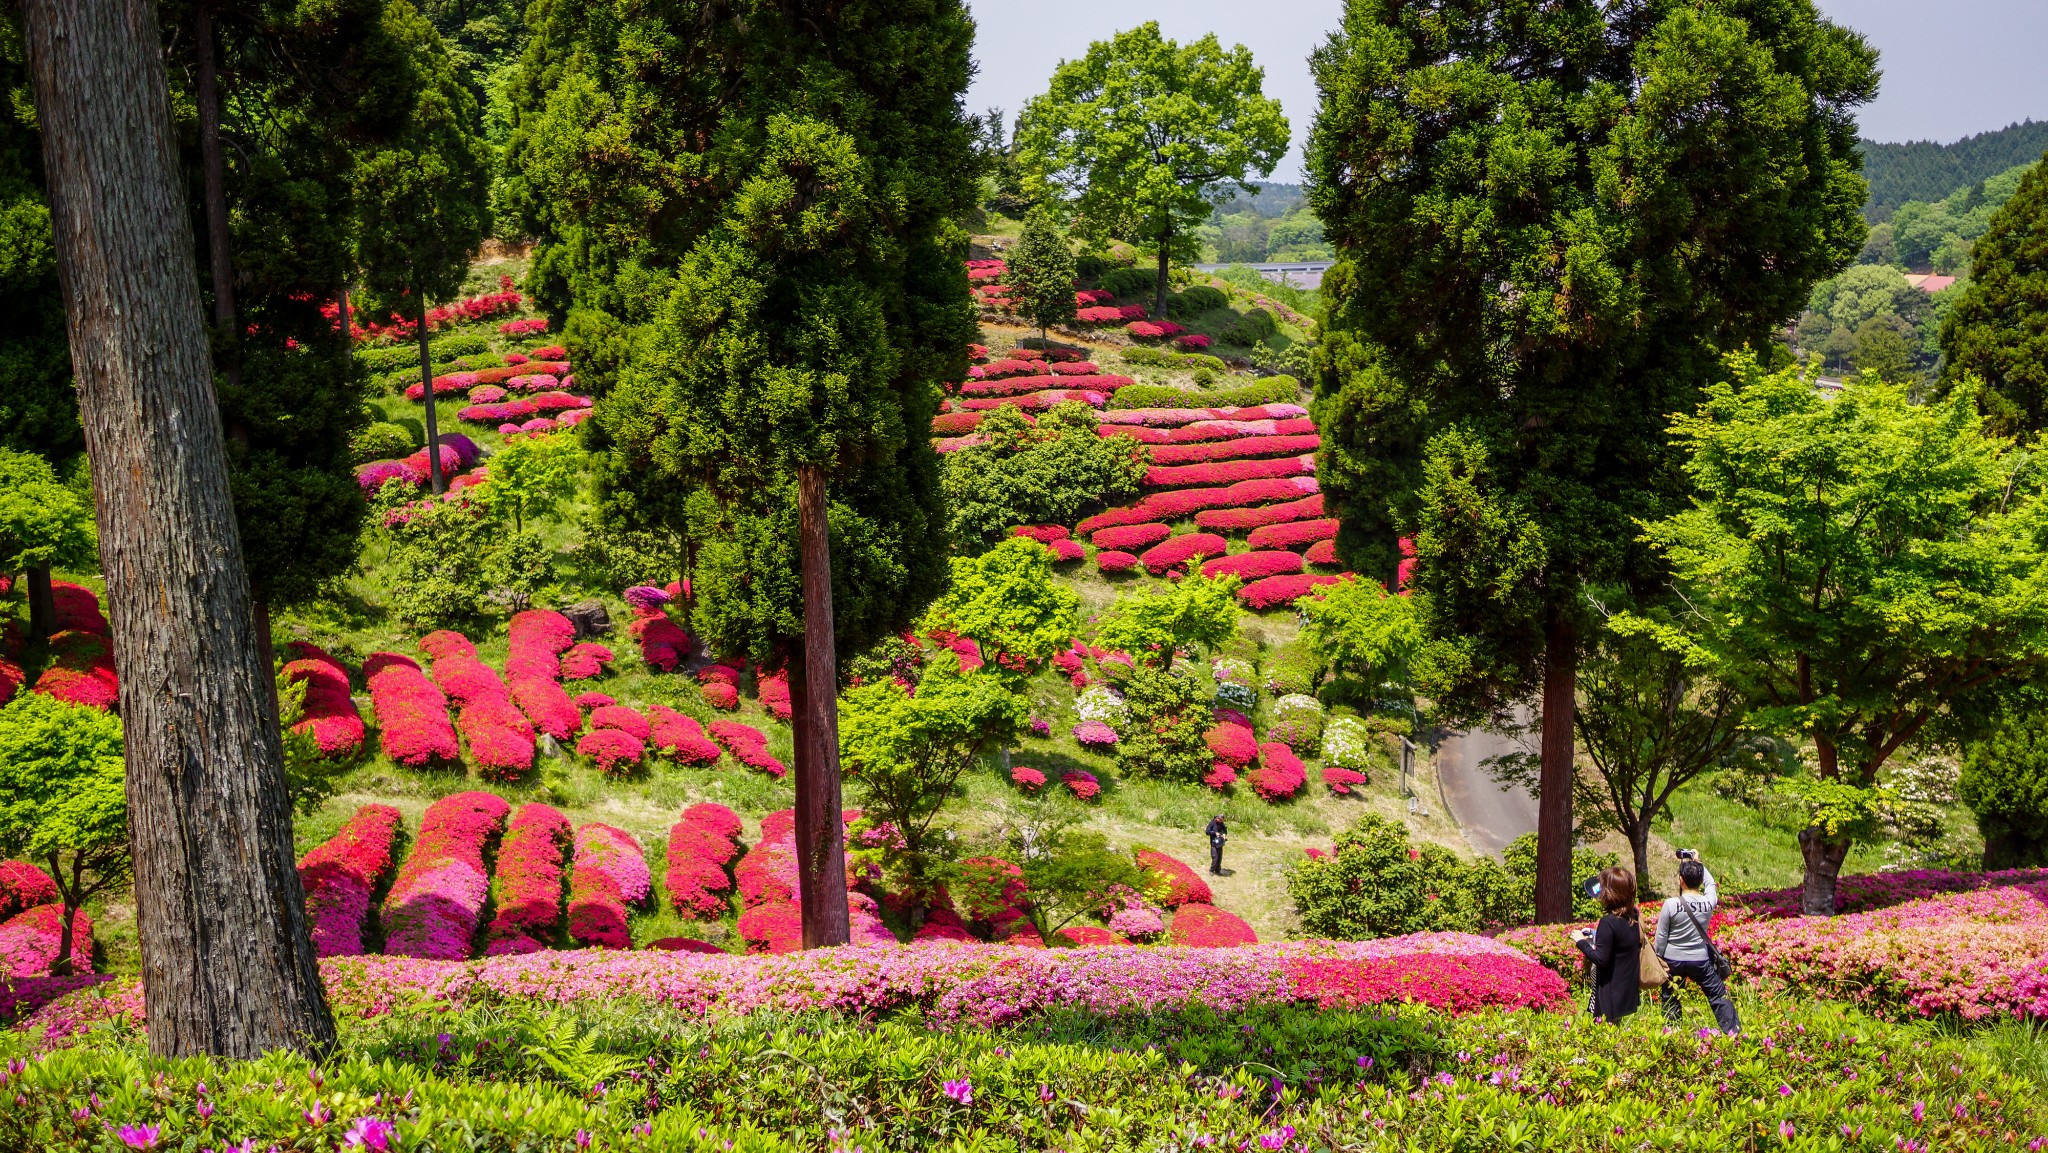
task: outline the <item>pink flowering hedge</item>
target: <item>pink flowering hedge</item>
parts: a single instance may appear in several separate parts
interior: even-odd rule
[[[1306,767],[1289,747],[1277,742],[1266,742],[1258,746],[1262,765],[1251,770],[1245,776],[1257,794],[1270,803],[1294,797],[1306,783]]]
[[[1058,540],[1069,539],[1070,533],[1067,527],[1058,525],[1034,525],[1032,526],[1014,526],[1010,531],[1011,535],[1025,537],[1048,545]]]
[[[646,608],[636,608],[634,619],[628,624],[628,634],[639,642],[642,659],[651,668],[660,672],[673,672],[689,655],[692,645],[691,639],[685,630],[675,624],[659,605]]]
[[[1253,529],[1247,541],[1253,550],[1281,549],[1294,550],[1310,544],[1335,538],[1339,523],[1333,518],[1319,518],[1263,526]]]
[[[1196,514],[1195,521],[1198,527],[1212,531],[1236,531],[1323,517],[1324,507],[1322,496],[1318,493],[1302,499],[1252,508],[1236,508],[1201,511]]]
[[[1568,984],[1552,970],[1523,958],[1499,955],[1415,954],[1368,960],[1295,959],[1285,964],[1298,996],[1324,1009],[1357,1009],[1392,1003],[1414,1003],[1442,1012],[1462,1014],[1490,1008],[1562,1011],[1572,1000]]]
[[[44,976],[59,958],[62,939],[63,920],[61,903],[50,903],[36,906],[16,914],[0,925],[0,978],[27,978]],[[70,962],[75,974],[92,974],[92,919],[82,907],[73,912]]]
[[[1836,904],[1837,912],[1855,913],[1871,911],[1946,893],[2048,882],[2048,869],[2019,869],[1990,872],[1934,869],[1843,876],[1837,879]],[[1791,917],[1801,915],[1801,887],[1756,891],[1722,897],[1723,907],[1747,909],[1763,916]]]
[[[1231,948],[1257,944],[1257,936],[1248,924],[1234,914],[1206,903],[1185,903],[1176,910],[1168,935],[1170,944],[1195,948]]]
[[[606,665],[611,664],[616,658],[612,650],[606,645],[596,642],[578,642],[571,647],[559,658],[560,676],[563,680],[585,680],[598,678],[604,674]]]
[[[1069,769],[1062,773],[1061,779],[1076,798],[1084,801],[1096,799],[1102,789],[1099,782],[1093,774],[1081,769]]]
[[[1085,559],[1086,551],[1079,542],[1072,540],[1060,540],[1053,542],[1048,546],[1052,552],[1055,563],[1070,563]]]
[[[576,749],[580,755],[590,758],[596,768],[605,776],[622,776],[640,767],[645,756],[646,742],[629,732],[615,728],[602,728],[588,731],[578,741]]]
[[[786,774],[786,766],[768,752],[766,735],[759,730],[739,722],[717,720],[709,726],[710,736],[739,762],[747,767],[778,779]]]
[[[389,805],[375,804],[363,806],[326,842],[309,851],[298,863],[314,947],[319,956],[355,956],[369,951],[365,937],[373,894],[390,872],[402,823],[400,812]]]
[[[935,435],[948,436],[961,436],[972,432],[985,417],[986,413],[979,411],[965,411],[941,414],[933,419],[932,431]]]
[[[985,397],[966,399],[957,402],[959,407],[968,410],[987,410],[1008,405],[1027,412],[1043,411],[1064,403],[1079,402],[1099,409],[1106,403],[1107,394],[1100,390],[1086,390],[1061,388],[1033,392],[1007,397]]]
[[[513,693],[496,671],[476,657],[473,643],[459,634],[442,632],[423,639],[422,648],[434,654],[434,675],[441,688],[460,707],[455,727],[468,749],[470,764],[487,780],[514,781],[532,768],[535,754],[535,730],[533,724],[514,702]]]
[[[1313,476],[1250,480],[1223,487],[1194,488],[1154,492],[1144,497],[1134,505],[1108,510],[1085,519],[1075,528],[1084,536],[1102,528],[1159,521],[1172,521],[1204,510],[1293,501],[1318,493],[1318,483]]]
[[[1107,528],[1094,532],[1090,539],[1098,548],[1128,551],[1147,548],[1164,540],[1171,535],[1171,526],[1159,523],[1148,523]]]
[[[1127,551],[1108,549],[1097,552],[1096,563],[1099,571],[1106,574],[1116,574],[1128,572],[1140,566],[1139,557]],[[1073,675],[1078,676],[1086,675],[1076,671]]]
[[[522,805],[509,824],[498,855],[495,879],[496,915],[487,928],[486,955],[534,952],[550,947],[562,922],[561,901],[565,859],[571,839],[571,824],[565,816],[548,805],[533,803]]]
[[[630,948],[628,921],[629,907],[644,906],[652,896],[652,877],[639,842],[629,833],[608,825],[592,823],[575,830],[575,851],[569,893],[569,933],[573,939],[585,945],[613,949]]]
[[[1132,377],[1114,374],[1057,372],[1053,374],[1018,376],[1001,379],[968,380],[960,389],[960,396],[981,398],[1018,396],[1050,389],[1080,389],[1092,392],[1109,393],[1136,383]]]
[[[766,675],[759,678],[757,685],[757,695],[764,709],[779,720],[788,721],[792,719],[792,705],[787,672]]]
[[[423,958],[454,960],[469,957],[489,890],[485,859],[502,834],[509,806],[502,798],[483,792],[463,792],[439,800],[426,810],[415,845],[400,869],[381,910],[386,954]]]
[[[1169,571],[1185,569],[1189,561],[1203,557],[1217,556],[1227,551],[1228,543],[1222,536],[1198,532],[1171,537],[1140,555],[1140,560],[1152,575],[1159,576]]]
[[[1157,875],[1165,885],[1166,893],[1160,903],[1171,910],[1190,904],[1213,904],[1213,895],[1205,880],[1188,865],[1164,853],[1150,849],[1138,849],[1134,855],[1137,864]]]
[[[1263,610],[1290,604],[1317,588],[1346,579],[1344,575],[1322,574],[1274,575],[1254,581],[1238,589],[1237,595],[1240,602],[1250,609]]]
[[[1186,465],[1265,457],[1297,457],[1302,454],[1315,452],[1320,446],[1320,437],[1312,433],[1307,435],[1253,436],[1229,440],[1187,444],[1162,444],[1151,449],[1151,461],[1155,466]]]
[[[560,655],[574,644],[575,625],[563,614],[549,610],[529,610],[513,615],[508,626],[508,657],[506,669],[507,676],[536,675],[555,680],[561,676]]]
[[[511,678],[510,690],[513,700],[535,730],[563,743],[571,740],[581,731],[583,723],[581,712],[565,688],[555,680],[537,675],[515,676]]]
[[[1241,770],[1256,761],[1258,756],[1258,743],[1250,726],[1221,720],[1207,730],[1204,738],[1215,762]]]
[[[1337,555],[1334,538],[1315,541],[1304,553],[1304,558],[1310,565],[1336,566],[1342,563]]]
[[[1262,479],[1315,475],[1315,457],[1311,454],[1265,459],[1243,459],[1185,465],[1149,467],[1142,483],[1149,488],[1215,487]]]
[[[40,868],[26,861],[8,860],[0,863],[0,921],[36,906],[59,901],[60,895],[54,881]]]
[[[108,710],[114,710],[119,705],[119,680],[110,639],[105,633],[75,629],[60,629],[49,638],[48,645],[52,660],[37,679],[31,691],[70,703]]]
[[[306,682],[302,719],[292,726],[293,731],[311,734],[323,757],[348,758],[362,753],[366,740],[366,727],[352,697],[347,670],[330,656],[321,651],[318,656],[291,661],[284,666],[283,673],[289,682]]]
[[[1157,340],[1179,335],[1187,330],[1175,321],[1161,321],[1139,321],[1131,324],[1127,330],[1134,339],[1145,340]]]
[[[722,756],[719,746],[707,738],[697,720],[665,706],[653,705],[646,710],[650,726],[650,742],[655,749],[685,766],[704,766],[713,764]]]
[[[1220,557],[1206,562],[1201,567],[1202,576],[1212,578],[1233,574],[1246,581],[1254,581],[1270,577],[1300,573],[1305,567],[1304,558],[1298,553],[1287,551],[1256,551]]]
[[[686,918],[718,919],[728,911],[733,885],[728,869],[741,852],[738,839],[743,829],[739,818],[724,806],[709,803],[690,806],[671,831],[667,846],[666,888],[672,908]]]
[[[1298,419],[1307,419],[1307,409],[1299,404],[1275,403],[1265,405],[1233,407],[1189,408],[1150,408],[1118,410],[1105,414],[1100,418],[1104,423],[1165,428],[1180,427],[1210,421],[1252,421]]]
[[[594,708],[587,719],[592,730],[614,729],[627,733],[643,742],[651,738],[651,725],[647,718],[630,707],[614,704]]]
[[[375,653],[365,660],[364,670],[378,724],[380,748],[395,762],[413,768],[460,762],[460,749],[448,710],[446,696],[409,657],[392,653]]]
[[[1341,767],[1332,766],[1321,769],[1321,779],[1334,795],[1348,795],[1353,787],[1366,783],[1368,779],[1365,773]]]

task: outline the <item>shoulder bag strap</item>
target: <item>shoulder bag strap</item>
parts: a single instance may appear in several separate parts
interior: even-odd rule
[[[1718,967],[1720,963],[1719,950],[1687,900],[1682,895],[1678,899],[1681,909],[1704,941],[1708,954],[1709,960]]]

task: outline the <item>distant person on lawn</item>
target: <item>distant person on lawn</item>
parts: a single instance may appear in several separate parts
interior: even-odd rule
[[[1599,873],[1597,895],[1604,912],[1595,928],[1578,930],[1573,936],[1574,944],[1593,966],[1593,1009],[1595,1015],[1615,1025],[1640,1007],[1640,953],[1642,946],[1634,873],[1623,867],[1611,867]]]
[[[1224,845],[1227,839],[1227,827],[1223,814],[1216,814],[1208,824],[1205,831],[1210,843],[1211,851],[1211,865],[1209,871],[1211,875],[1222,875],[1222,856]]]
[[[1708,934],[1708,926],[1717,904],[1718,892],[1714,878],[1691,850],[1681,850],[1679,872],[1682,893],[1665,901],[1658,915],[1655,934],[1656,952],[1666,963],[1669,973],[1661,998],[1667,1020],[1678,1021],[1681,1011],[1676,978],[1685,977],[1700,987],[1707,997],[1720,1030],[1731,1035],[1740,1031],[1739,1019],[1726,988],[1720,955]]]

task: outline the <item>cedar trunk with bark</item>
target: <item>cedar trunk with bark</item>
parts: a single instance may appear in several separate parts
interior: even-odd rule
[[[127,791],[149,1046],[156,1054],[253,1058],[276,1048],[323,1052],[335,1036],[307,926],[293,849],[278,722],[257,648],[230,487],[189,224],[175,149],[155,0],[23,0],[21,10],[47,169],[53,233],[93,482],[126,733]]]
[[[801,662],[794,662],[790,672],[795,744],[795,832],[804,948],[847,944],[850,936],[844,865],[844,841],[836,709],[836,659],[825,480],[819,467],[806,465],[798,469],[798,504],[804,614],[804,642]]]
[[[1570,871],[1572,862],[1577,640],[1573,624],[1560,616],[1552,620],[1547,634],[1542,702],[1535,918],[1538,923],[1557,923],[1570,919],[1572,908]]]
[[[438,430],[425,294],[420,292],[417,301],[418,328],[416,333],[421,365],[425,411],[425,434],[432,492],[437,495],[445,491],[445,480],[438,451]]]

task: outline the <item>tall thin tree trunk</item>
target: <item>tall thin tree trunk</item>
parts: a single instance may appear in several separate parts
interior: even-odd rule
[[[1172,231],[1170,227],[1161,234],[1157,262],[1155,309],[1155,319],[1164,319],[1166,315],[1169,284],[1169,259]]]
[[[218,76],[210,5],[203,0],[194,7],[194,47],[197,63],[197,103],[214,314],[216,328],[228,347],[219,367],[231,390],[239,383],[239,357],[236,347],[240,335],[235,322],[236,313],[223,155],[221,145]],[[246,441],[246,433],[235,438]]]
[[[1550,621],[1546,643],[1542,704],[1535,920],[1539,923],[1557,923],[1571,917],[1574,757],[1577,648],[1576,630],[1561,612]]]
[[[36,640],[47,640],[56,630],[56,620],[52,574],[47,566],[30,567],[25,573],[30,614],[30,638]]]
[[[253,1058],[279,1047],[319,1053],[336,1035],[307,930],[302,887],[296,870],[278,724],[259,662],[199,294],[191,227],[181,186],[154,0],[23,0],[21,11],[48,176],[53,236],[94,487],[114,643],[119,656],[135,898],[150,1050],[160,1055]]]
[[[1648,895],[1648,843],[1651,830],[1649,821],[1646,819],[1630,827],[1628,834],[1639,893]]]
[[[445,490],[445,481],[438,452],[437,418],[427,318],[427,308],[424,292],[419,292],[417,302],[417,336],[424,394],[426,443],[432,492],[438,495]]]
[[[805,466],[798,468],[798,509],[804,609],[804,641],[801,668],[791,668],[792,702],[797,719],[795,821],[804,948],[847,944],[850,936],[844,869],[844,843],[836,709],[836,659],[825,480],[819,467]]]

